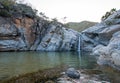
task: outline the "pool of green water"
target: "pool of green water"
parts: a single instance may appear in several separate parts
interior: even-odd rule
[[[85,53],[81,54],[76,52],[0,52],[0,80],[8,78],[22,74],[33,72],[35,71],[47,69],[56,67],[57,66],[64,65],[68,67],[72,67],[80,69],[97,69],[95,68],[99,69],[99,67],[96,62],[96,58],[95,57]],[[120,74],[116,73],[115,72],[111,72],[111,69],[105,68],[103,68],[102,66],[101,71],[103,71],[106,76],[113,75],[113,73],[114,73],[114,76],[109,79],[114,79],[115,76],[119,77],[120,75]],[[120,81],[119,79],[118,81]]]

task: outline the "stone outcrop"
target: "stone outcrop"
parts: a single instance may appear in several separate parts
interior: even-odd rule
[[[120,10],[118,10],[118,11],[114,13],[115,14],[109,16],[107,19],[96,25],[87,29],[82,32],[82,50],[87,51],[92,51],[93,53],[93,55],[97,55],[99,56],[98,63],[100,64],[104,64],[109,65],[118,69],[120,68],[120,51],[119,53],[120,49]]]
[[[15,17],[12,22],[11,19],[12,18],[10,18],[6,19],[7,18],[0,17],[1,18],[0,27],[0,51],[19,51],[30,50],[47,51],[65,51],[76,50],[77,48],[78,32],[75,31],[70,29],[66,29],[62,24],[58,23],[49,23],[41,18],[38,22],[38,20],[27,17],[24,17],[20,19],[16,18]],[[8,20],[8,19],[11,21],[9,23]]]
[[[36,14],[36,10],[31,8],[31,7],[24,4],[18,4],[16,3],[12,4],[8,3],[8,6],[10,7],[6,7],[6,4],[2,4],[2,2],[0,2],[0,51],[73,51],[77,49],[78,38],[79,34],[78,32],[71,29],[67,29],[63,26],[64,25],[55,21],[51,21],[51,22],[46,20],[42,17],[37,16]]]
[[[106,46],[98,46],[94,48],[93,54],[96,55],[100,55],[100,57],[99,57],[97,62],[99,63],[97,64],[104,65],[109,65],[120,70],[119,67],[120,69],[120,31],[119,31],[114,34],[113,35],[113,36],[110,41],[108,45]],[[96,49],[97,48],[99,49]]]
[[[68,29],[63,26],[63,24],[56,22],[52,21],[50,22],[44,19],[43,18],[36,15],[35,14],[34,10],[30,7],[22,4],[16,4],[10,7],[14,8],[9,12],[10,16],[5,16],[0,14],[1,15],[0,18],[0,51],[73,51],[77,49],[78,37],[78,32],[71,29]],[[8,11],[9,10],[5,9],[4,5],[0,4],[0,7],[2,7],[2,10]],[[0,13],[3,13],[3,11],[0,11]]]
[[[46,34],[45,35],[43,39],[42,39],[40,44],[38,45],[37,50],[50,51],[67,51],[74,50],[72,51],[77,50],[77,45],[78,37],[78,33],[75,31],[71,29],[68,29],[64,28],[61,24],[57,24],[53,25],[55,24],[51,24],[47,27],[49,27]]]

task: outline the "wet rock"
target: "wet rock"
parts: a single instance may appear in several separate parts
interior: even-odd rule
[[[73,68],[69,68],[68,70],[67,68],[66,74],[68,77],[78,79],[80,78],[80,73],[76,70]]]

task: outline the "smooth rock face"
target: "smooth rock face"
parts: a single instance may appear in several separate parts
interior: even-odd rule
[[[52,25],[52,23],[49,27],[49,30],[48,28],[47,32],[39,45],[38,44],[37,50],[48,51],[66,51],[75,50],[73,51],[77,50],[78,35],[78,32],[75,31],[70,29],[67,29],[63,27],[59,24],[57,25]]]
[[[73,68],[69,68],[68,70],[67,68],[66,74],[68,77],[78,79],[80,78],[80,73],[76,70]]]

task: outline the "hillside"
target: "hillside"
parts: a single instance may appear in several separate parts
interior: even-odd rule
[[[96,24],[98,23],[96,22],[84,21],[80,22],[70,22],[66,24],[65,25],[72,29],[73,29],[80,32],[81,31],[82,31],[90,27],[95,25]]]

